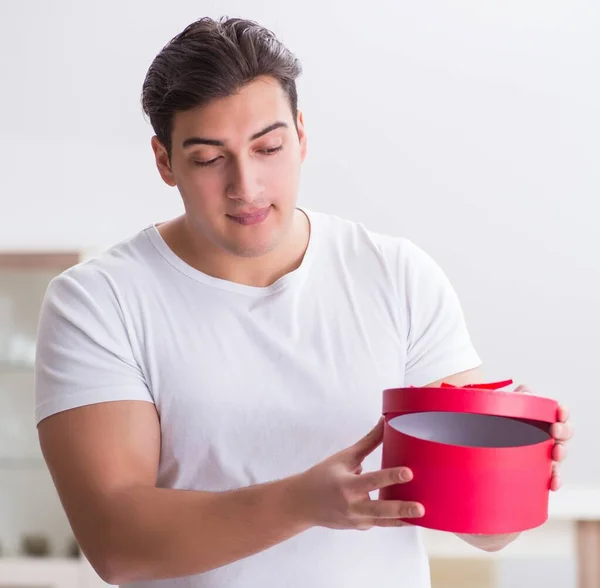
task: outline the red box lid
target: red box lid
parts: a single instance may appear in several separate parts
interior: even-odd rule
[[[461,412],[500,416],[537,421],[548,423],[553,423],[557,421],[558,404],[555,400],[526,393],[508,391],[490,388],[493,384],[458,387],[446,385],[439,387],[411,387],[386,389],[383,393],[383,415],[433,411]]]

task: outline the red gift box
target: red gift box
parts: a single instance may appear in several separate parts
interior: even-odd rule
[[[417,519],[405,519],[409,523],[438,530],[471,534],[494,534],[518,532],[539,526],[547,520],[552,464],[551,454],[554,443],[549,431],[551,424],[557,421],[558,403],[553,400],[529,394],[497,389],[513,382],[508,381],[457,387],[447,384],[433,388],[416,387],[388,389],[383,392],[383,413],[385,418],[382,460],[382,468],[405,466],[413,471],[413,480],[407,483],[390,486],[380,490],[380,499],[420,502],[425,507],[425,515]]]

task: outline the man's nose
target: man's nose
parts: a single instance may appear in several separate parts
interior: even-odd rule
[[[258,171],[251,161],[243,160],[232,163],[231,175],[227,191],[227,196],[232,199],[247,202],[253,202],[259,199],[264,190],[262,183],[258,176]]]

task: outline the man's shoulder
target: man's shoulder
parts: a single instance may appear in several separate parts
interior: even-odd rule
[[[316,229],[324,236],[331,245],[336,245],[348,254],[366,255],[373,253],[393,258],[410,255],[413,250],[418,248],[410,238],[400,235],[395,235],[381,231],[377,231],[358,221],[332,213],[318,212],[304,209],[312,223],[316,225]]]
[[[105,250],[80,262],[64,271],[52,280],[51,287],[55,289],[60,289],[65,287],[87,293],[92,296],[105,294],[109,292],[116,293],[123,290],[129,284],[134,285],[144,281],[152,270],[153,265],[158,256],[148,236],[150,227],[141,230],[137,233],[111,246]]]
[[[445,287],[446,281],[443,270],[428,252],[408,236],[390,234],[373,230],[362,223],[332,214],[320,213],[309,213],[314,220],[320,234],[325,236],[326,245],[324,251],[332,254],[323,257],[333,263],[341,263],[345,270],[357,275],[366,276],[373,280],[382,275],[392,279],[394,284],[400,285],[404,288],[426,288],[433,284]]]

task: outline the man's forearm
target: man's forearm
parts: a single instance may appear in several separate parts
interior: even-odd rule
[[[294,477],[223,493],[184,491],[143,487],[124,490],[110,497],[110,504],[102,510],[102,523],[87,533],[88,543],[86,555],[103,579],[113,584],[193,575],[213,569],[262,551],[307,529],[308,525],[296,514],[293,486]]]
[[[488,552],[495,552],[502,549],[514,541],[520,534],[520,533],[494,535],[479,535],[459,534],[455,534],[469,544],[475,547]]]

